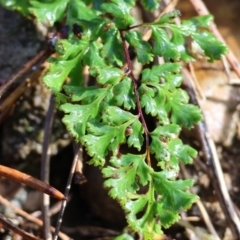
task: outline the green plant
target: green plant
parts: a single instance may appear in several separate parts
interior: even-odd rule
[[[189,208],[198,197],[186,191],[193,185],[193,180],[178,180],[179,166],[179,160],[186,164],[191,163],[197,152],[191,147],[182,143],[178,136],[182,127],[191,128],[200,121],[202,117],[200,111],[196,106],[189,104],[189,98],[186,92],[180,88],[183,78],[180,72],[182,67],[180,61],[187,62],[196,60],[194,56],[186,47],[186,38],[199,49],[209,61],[220,58],[228,49],[206,30],[212,20],[212,16],[196,17],[183,22],[179,26],[175,24],[175,18],[179,16],[179,12],[175,11],[162,15],[158,21],[135,25],[135,20],[130,11],[135,5],[136,1],[130,0],[91,1],[67,0],[43,1],[26,0],[20,2],[12,0],[0,0],[5,7],[17,10],[27,16],[35,16],[37,20],[51,27],[56,22],[64,22],[70,29],[67,39],[60,39],[55,43],[56,56],[49,59],[50,67],[43,79],[44,83],[55,93],[59,109],[65,113],[63,120],[69,131],[86,149],[91,158],[89,163],[100,167],[105,178],[105,186],[109,188],[109,195],[118,200],[125,211],[127,220],[130,228],[143,235],[145,239],[151,239],[162,234],[162,227],[166,228],[178,220],[180,210]],[[142,64],[143,69],[139,78],[135,77],[130,52],[133,48],[138,62]],[[158,8],[157,0],[142,0],[143,7],[148,11]],[[95,80],[96,84],[87,87],[83,72],[85,66],[89,66],[89,76]],[[150,41],[143,40],[143,31],[146,27],[152,31]],[[152,130],[145,119],[150,116],[155,124]],[[129,152],[121,153],[121,144],[126,144],[129,148]],[[153,64],[158,57],[163,57],[165,64]],[[157,167],[151,167],[156,160]],[[106,157],[111,158],[106,165]]]

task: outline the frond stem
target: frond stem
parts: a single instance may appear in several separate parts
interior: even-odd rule
[[[128,67],[130,77],[131,77],[134,87],[134,91],[136,99],[136,102],[138,110],[139,115],[144,128],[146,145],[147,159],[148,165],[151,166],[150,156],[149,147],[150,142],[149,141],[149,131],[145,120],[143,114],[141,106],[140,101],[138,90],[138,84],[136,79],[133,73],[133,69],[132,64],[130,57],[125,39],[123,30],[120,30],[120,34],[122,41],[125,55]]]

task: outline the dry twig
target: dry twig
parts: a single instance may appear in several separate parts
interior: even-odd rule
[[[45,61],[50,55],[51,52],[50,52],[48,48],[46,48],[40,52],[33,58],[24,65],[23,66],[21,69],[14,74],[8,79],[6,80],[4,85],[0,87],[0,99],[3,95],[12,85],[14,83],[30,71],[32,67],[41,61]]]
[[[71,169],[68,179],[67,184],[65,191],[65,199],[62,203],[61,211],[60,212],[58,216],[57,225],[54,234],[53,239],[56,240],[58,239],[58,235],[62,221],[63,216],[66,206],[67,200],[71,186],[71,184],[75,171],[76,167],[79,157],[81,149],[80,146],[77,151],[75,153]]]
[[[8,207],[9,207],[15,211],[15,212],[29,221],[34,223],[38,225],[39,226],[43,226],[43,221],[31,215],[19,208],[15,206],[10,202],[7,199],[3,198],[0,194],[0,203]],[[70,237],[65,234],[61,232],[59,232],[59,237],[63,240],[70,240]],[[51,231],[54,232],[55,230],[55,228],[53,227],[51,227]]]
[[[206,6],[205,5],[202,0],[189,0],[199,15],[206,15],[210,14]],[[235,71],[239,78],[240,78],[240,64],[233,52],[232,52],[230,48],[229,51],[227,55],[226,56],[230,64]],[[220,32],[219,32],[215,23],[212,23],[210,27],[211,32],[216,36],[216,38],[227,45],[225,41]]]
[[[195,227],[191,224],[188,222],[181,219],[181,220],[178,221],[178,224],[187,229],[190,230],[189,232],[188,230],[190,236],[191,234],[190,232],[191,230],[193,234],[194,232],[194,234],[191,239],[197,240],[201,239],[208,240],[215,240],[211,235],[207,234],[202,230],[199,228]]]
[[[28,186],[38,190],[39,191],[43,192],[51,196],[60,200],[62,200],[64,199],[64,195],[59,191],[53,187],[46,183],[29,175],[19,171],[12,168],[7,167],[2,165],[0,165],[0,176],[2,176],[12,180],[18,182],[25,184]]]
[[[224,180],[222,169],[219,161],[215,145],[209,134],[205,121],[203,121],[198,124],[197,129],[206,164],[210,165],[210,170],[209,168],[211,178],[219,199],[222,208],[230,228],[235,239],[240,240],[240,221],[235,210]],[[191,100],[194,104],[199,106],[195,93],[191,85],[191,77],[188,71],[185,68],[182,72],[187,82],[188,93],[189,93]]]
[[[220,240],[220,239],[213,225],[208,213],[201,200],[198,200],[196,203],[202,216],[205,223],[209,232],[211,233],[215,240]],[[189,173],[188,173],[184,164],[180,164],[181,170],[185,179],[192,179],[192,178]],[[190,190],[192,192],[193,192],[191,188]]]
[[[75,153],[78,149],[79,148],[78,154],[78,158],[75,171],[74,178],[74,183],[77,184],[82,184],[86,182],[87,180],[83,173],[83,151],[82,146],[77,145],[79,144],[74,144],[74,151]]]
[[[51,94],[49,106],[45,121],[44,130],[44,136],[42,153],[41,164],[42,162],[41,171],[41,180],[47,183],[49,183],[50,160],[50,145],[49,147],[51,136],[51,131],[53,122],[54,112],[54,96],[52,95]],[[44,239],[49,240],[53,237],[51,237],[50,228],[50,220],[49,207],[50,199],[48,195],[44,194],[43,193],[42,206],[42,210],[43,224],[43,233]]]
[[[4,215],[0,214],[0,223],[7,229],[9,229],[21,236],[24,238],[22,239],[31,240],[40,240],[40,238],[34,236],[26,232],[18,227],[14,225],[13,224],[10,220],[7,219]]]

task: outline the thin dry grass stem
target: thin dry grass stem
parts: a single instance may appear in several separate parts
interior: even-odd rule
[[[178,0],[163,0],[164,4],[165,2],[166,7],[165,7],[156,21],[159,20],[162,15],[169,12],[173,11],[178,3]]]
[[[52,207],[49,208],[49,216],[51,217],[56,214],[60,212],[62,203],[62,201],[59,201],[54,204],[50,206]],[[42,212],[37,210],[38,211],[36,211],[30,214],[33,216],[37,218],[41,218],[42,214]],[[67,200],[67,202],[70,202],[72,197],[70,194]]]
[[[21,94],[25,91],[29,84],[29,80],[27,78],[25,82],[24,80],[14,91],[9,94],[7,98],[3,100],[0,104],[0,112],[2,112],[9,108],[17,99]]]
[[[179,225],[185,228],[185,233],[188,239],[191,240],[197,240],[200,238],[197,235],[195,228],[193,227],[189,221],[189,218],[185,212],[182,212],[181,215],[181,221],[178,222]]]
[[[154,22],[158,21],[161,17],[162,15],[166,13],[174,10],[178,2],[178,0],[173,0],[169,2],[168,0],[164,0],[165,4],[166,2],[166,7],[164,9],[155,20]],[[149,29],[144,33],[143,38],[144,41],[148,41],[150,39],[152,32],[152,31],[153,30]]]
[[[220,239],[213,225],[209,215],[201,200],[198,200],[196,203],[200,211],[205,224],[208,230],[214,238],[216,240],[220,240]],[[192,179],[192,178],[186,169],[185,165],[183,164],[180,165],[182,173],[185,179]],[[192,189],[189,190],[193,193],[194,193]]]
[[[206,122],[204,120],[198,124],[197,129],[199,138],[203,152],[203,155],[206,163],[209,167],[209,173],[217,194],[222,208],[225,214],[226,219],[232,232],[234,239],[240,240],[240,221],[238,216],[235,210],[231,199],[227,189],[219,159],[217,153],[215,144],[211,138],[207,128]],[[182,71],[185,78],[185,83],[189,93],[191,100],[194,104],[199,106],[197,98],[193,88],[192,89],[191,83],[192,81],[189,73],[186,69]]]
[[[239,79],[229,79],[231,80],[227,83],[230,85],[234,85],[239,86],[240,84],[240,83]]]
[[[42,220],[39,219],[29,214],[18,207],[14,205],[6,199],[0,195],[0,203],[3,205],[8,207],[12,209],[19,215],[23,217],[29,221],[30,221],[40,226],[44,225],[43,224]]]
[[[64,212],[66,207],[67,201],[68,195],[69,197],[69,193],[71,186],[72,181],[75,171],[76,167],[79,157],[81,149],[81,147],[78,147],[77,151],[75,151],[75,153],[73,161],[69,175],[65,191],[65,199],[62,203],[61,209],[59,214],[58,217],[57,223],[53,238],[55,240],[57,240],[61,225]]]
[[[51,52],[46,48],[40,52],[33,58],[24,65],[23,66],[20,70],[15,73],[9,78],[5,81],[5,83],[0,89],[0,99],[3,95],[12,85],[14,83],[30,71],[34,65],[38,64],[39,62],[44,61],[50,56]]]
[[[83,173],[83,151],[82,146],[80,146],[77,144],[75,144],[74,148],[76,149],[73,151],[76,151],[78,147],[79,149],[78,154],[78,158],[75,170],[74,179],[74,183],[77,184],[82,184],[86,182],[87,180]]]
[[[209,232],[215,237],[215,240],[220,240],[220,239],[213,225],[209,215],[205,207],[202,202],[203,201],[198,200],[196,203],[200,211],[204,221],[207,227]]]
[[[90,79],[89,72],[89,66],[85,66],[83,69],[84,82],[84,86],[86,86],[87,88]]]
[[[4,216],[5,215],[0,214],[0,222],[5,228],[10,230],[19,235],[24,239],[27,240],[40,240],[40,238],[34,236],[28,233],[16,226],[8,219]]]
[[[230,48],[229,47],[229,51],[226,57],[232,67],[240,79],[240,64],[233,52],[232,52]],[[203,2],[202,0],[189,0],[198,14],[201,15],[205,15],[210,14],[207,8]],[[226,44],[226,43],[220,32],[219,32],[215,23],[212,23],[210,27],[211,32],[215,35],[217,39]]]
[[[201,221],[201,218],[197,216],[186,216],[186,220],[189,222],[197,222]]]
[[[226,147],[230,147],[232,145],[234,137],[235,137],[236,133],[236,129],[238,129],[239,120],[239,116],[240,104],[238,104],[235,109],[232,115],[230,122],[228,124],[229,128],[228,129],[228,133],[226,137],[224,138],[223,145]],[[238,133],[237,134],[238,136]]]
[[[191,63],[192,62],[188,63],[189,70],[192,78],[191,77],[192,81],[192,85],[193,85],[195,90],[200,98],[203,100],[207,99],[206,98],[203,92],[202,91],[197,78],[194,70],[193,64]]]
[[[19,215],[23,217],[27,220],[36,224],[39,226],[43,226],[43,221],[35,217],[24,211],[18,207],[14,205],[6,199],[0,195],[0,204],[4,205],[11,208],[12,209]],[[70,237],[65,234],[61,232],[59,232],[59,237],[63,240],[70,240]],[[55,228],[53,227],[51,227],[51,231],[54,232],[55,230]]]
[[[208,131],[204,131],[206,140],[207,140],[210,150],[211,151],[213,156],[212,161],[213,159],[213,164],[218,182],[218,183],[223,199],[226,210],[232,223],[230,227],[236,238],[234,239],[240,239],[240,220],[236,212],[232,201],[229,194],[224,178],[222,169],[220,163],[217,153],[216,147],[214,142],[210,136],[209,132]],[[233,227],[234,227],[235,231],[233,232]],[[232,226],[233,224],[236,226]]]
[[[37,65],[37,69],[32,74],[32,69],[29,69],[29,73],[28,71],[25,75],[29,75],[30,73],[30,76],[23,79],[20,80],[22,81],[19,81],[19,85],[10,92],[8,92],[8,95],[7,95],[0,99],[0,124],[3,122],[14,107],[16,101],[26,90],[28,88],[32,86],[33,86],[46,70],[47,69],[45,61],[44,64],[40,65],[41,61]],[[17,82],[19,79],[16,79]]]
[[[228,62],[226,56],[222,56],[222,60],[223,66],[225,70],[226,75],[228,80],[229,83],[231,79],[230,72],[231,72],[229,63]]]
[[[58,237],[59,235],[60,239],[65,240],[70,240],[73,238],[71,238],[64,233],[60,231],[59,230]],[[51,226],[51,228],[50,228],[52,233],[54,233],[56,229],[55,228]]]
[[[44,135],[42,151],[41,162],[41,180],[47,183],[49,183],[50,160],[51,152],[50,143],[54,113],[54,105],[55,105],[54,101],[54,97],[55,96],[51,95],[49,103],[49,107],[46,116],[44,127]],[[50,217],[49,210],[50,198],[47,194],[43,194],[42,203],[42,208],[43,228],[43,233],[44,239],[49,240],[53,239],[52,238],[50,230]]]
[[[190,223],[189,222],[184,220],[184,213],[182,213],[182,217],[183,219],[178,221],[178,224],[183,227],[187,229],[187,233],[190,240],[197,240],[201,239],[208,240],[216,240],[213,236],[206,233],[201,229],[197,227],[195,227]]]
[[[61,211],[61,206],[62,202],[60,201],[56,202],[55,204],[51,205],[50,210],[49,208],[49,212],[50,216],[52,216],[58,213],[59,213],[60,209]],[[72,197],[71,193],[68,197],[67,202],[70,202],[72,198]]]

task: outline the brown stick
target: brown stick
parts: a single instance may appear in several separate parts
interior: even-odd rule
[[[81,149],[79,146],[78,149],[75,153],[71,168],[71,170],[68,178],[67,185],[65,191],[65,199],[62,203],[62,205],[60,213],[59,213],[57,222],[56,227],[53,238],[53,240],[57,240],[58,239],[58,235],[62,221],[63,215],[66,207],[67,201],[67,197],[68,197],[71,186],[71,184],[75,171],[76,167],[79,157],[81,150]]]
[[[54,96],[52,95],[51,94],[49,106],[45,121],[44,130],[44,134],[43,145],[41,161],[41,180],[47,183],[49,183],[50,159],[50,145],[49,147],[51,137],[52,127],[54,115],[54,104],[55,106],[54,100]],[[50,199],[49,195],[43,194],[42,203],[42,209],[43,229],[43,235],[45,240],[51,239],[50,226],[50,220],[49,207]]]
[[[27,174],[21,172],[17,170],[0,165],[0,176],[2,176],[24,184],[47,194],[51,196],[60,200],[64,200],[65,198],[63,194],[61,192],[49,185],[44,182],[37,179]]]
[[[215,240],[220,240],[220,239],[216,231],[208,213],[201,200],[199,198],[196,203],[202,216],[204,222],[207,227],[208,231],[213,235]],[[182,172],[185,179],[193,179],[193,177],[188,173],[186,168],[184,164],[181,163],[180,166]],[[193,194],[194,192],[192,188],[191,187],[190,190]]]
[[[50,55],[51,52],[46,48],[40,52],[33,58],[24,65],[22,66],[20,70],[15,73],[9,78],[7,79],[5,84],[0,88],[0,98],[2,97],[5,92],[9,89],[14,82],[15,82],[25,74],[35,65],[40,61],[43,60],[47,59]]]
[[[78,149],[79,148],[78,154],[78,158],[75,170],[74,177],[74,183],[77,184],[82,184],[86,182],[87,180],[83,173],[83,151],[82,146],[78,146],[80,145],[76,143],[74,145],[74,151],[75,153]]]
[[[232,52],[230,48],[229,47],[229,51],[227,55],[226,56],[230,64],[235,71],[239,78],[240,76],[240,64],[233,52]],[[205,15],[210,14],[207,8],[203,2],[201,1],[203,0],[189,0],[199,15]],[[212,33],[216,36],[216,38],[227,45],[225,41],[220,32],[219,32],[215,23],[211,23],[210,29]]]
[[[40,240],[40,238],[34,236],[28,233],[14,225],[13,225],[11,221],[7,219],[4,215],[0,214],[0,223],[7,229],[9,229],[21,236],[24,238],[22,239],[31,240]]]
[[[41,220],[35,217],[34,217],[21,209],[17,207],[10,202],[5,198],[0,195],[0,202],[1,204],[6,206],[12,209],[19,215],[23,217],[29,221],[30,221],[40,226],[44,225],[43,224]]]
[[[25,90],[26,89],[28,84],[29,84],[29,81],[27,80],[25,81],[24,81],[12,92],[10,94],[1,104],[0,102],[0,112],[2,112],[8,108],[11,107],[11,106],[17,99]]]
[[[38,225],[39,226],[43,226],[43,221],[31,215],[19,208],[15,206],[10,202],[7,199],[3,198],[0,194],[0,203],[12,209],[19,215],[23,217],[29,221],[34,223]],[[70,237],[69,237],[65,234],[61,232],[59,232],[59,237],[64,240],[70,240]],[[55,230],[55,228],[53,227],[51,227],[51,231],[54,232]]]

